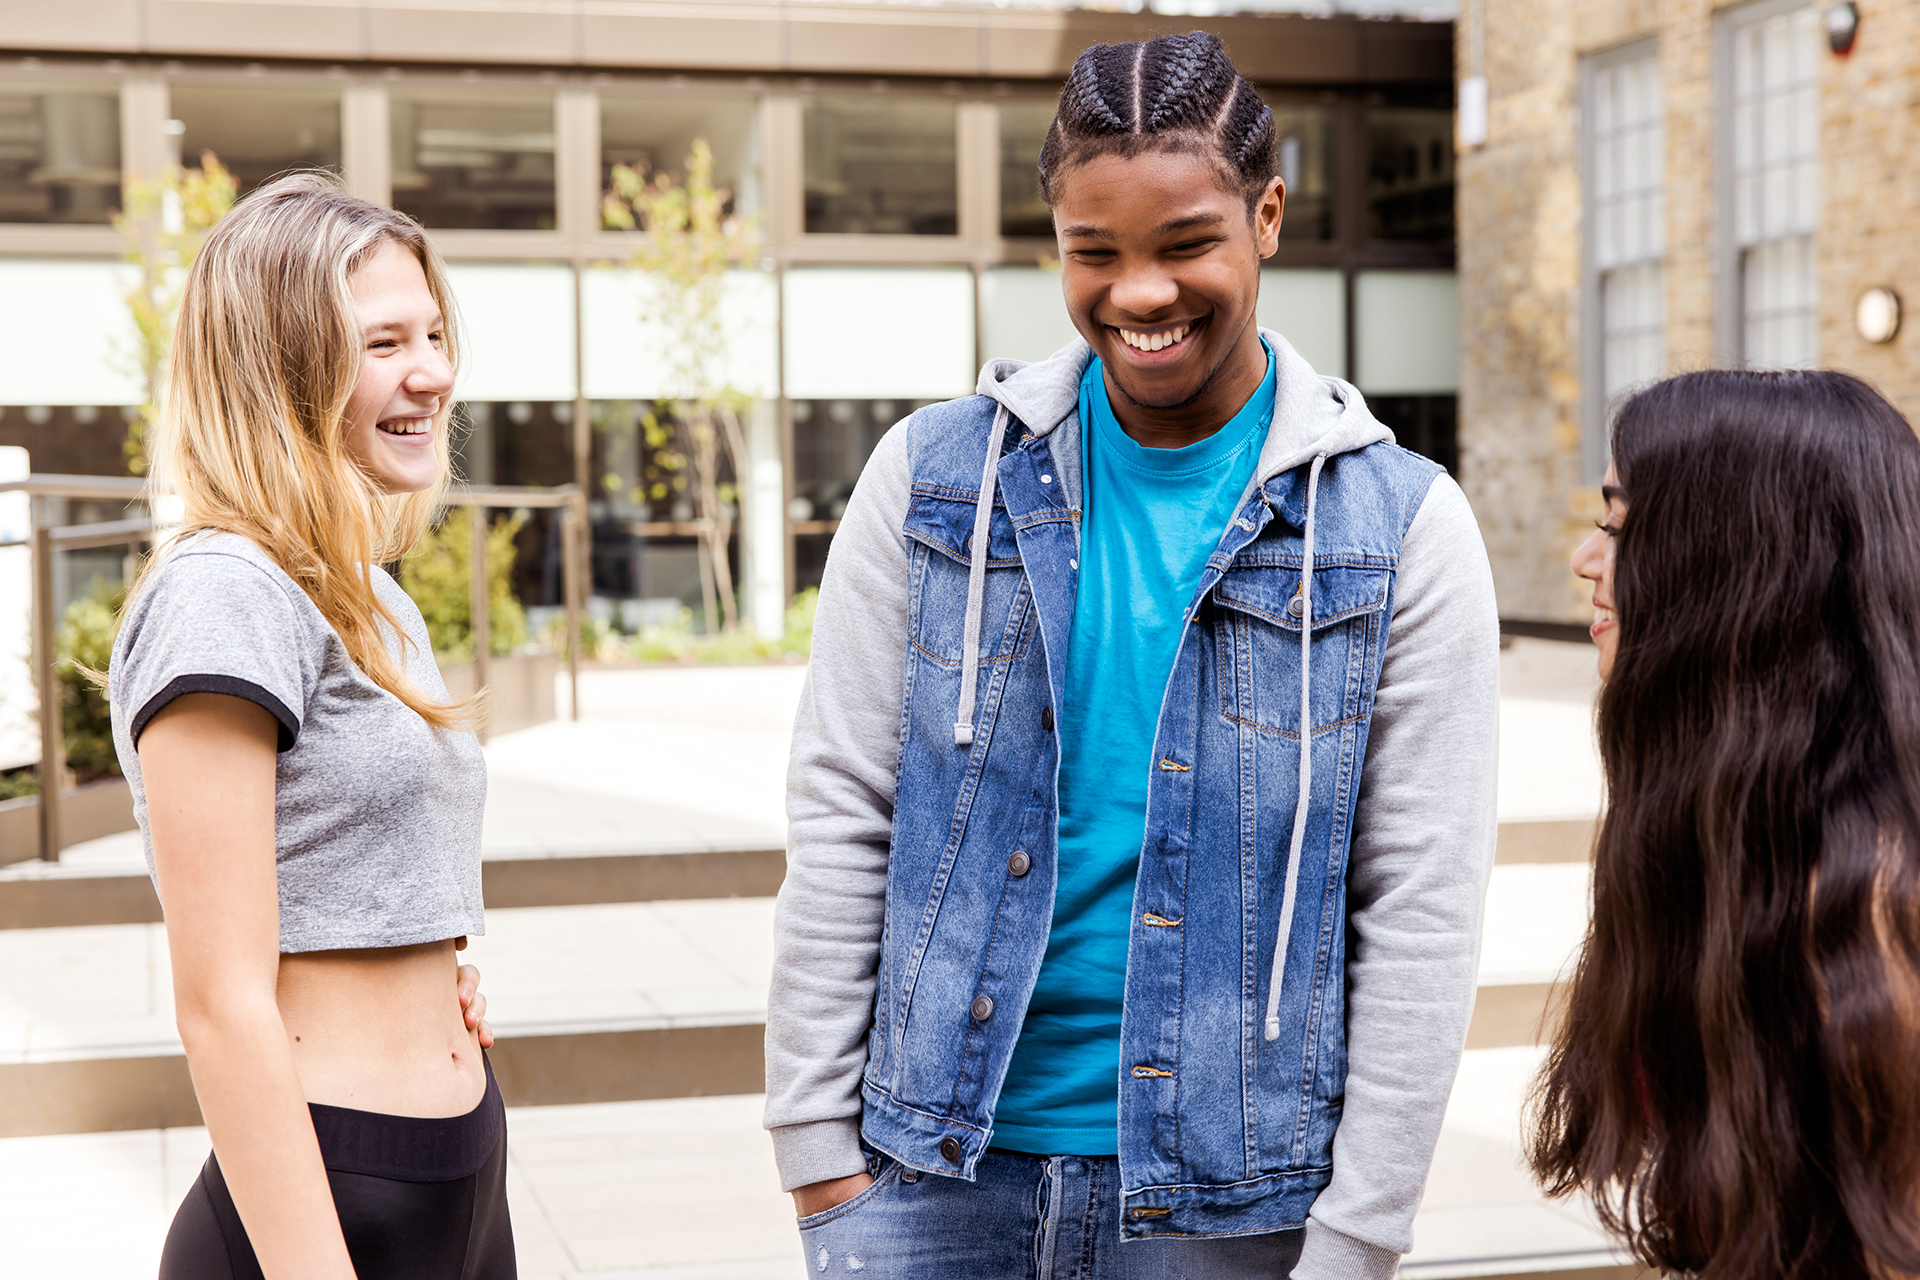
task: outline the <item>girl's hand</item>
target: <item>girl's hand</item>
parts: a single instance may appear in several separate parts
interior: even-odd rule
[[[479,992],[480,973],[475,965],[467,964],[458,967],[456,975],[457,993],[467,1028],[478,1032],[478,1042],[483,1049],[493,1047],[494,1034],[485,1016],[487,1005],[486,997]],[[464,950],[468,943],[465,935],[455,938],[456,951]]]

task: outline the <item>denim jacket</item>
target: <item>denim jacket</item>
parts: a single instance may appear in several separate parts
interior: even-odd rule
[[[1222,534],[1193,597],[1156,731],[1127,968],[1118,1084],[1124,1235],[1204,1236],[1300,1228],[1332,1178],[1349,1072],[1349,857],[1371,787],[1369,736],[1396,617],[1403,546],[1441,469],[1395,446],[1347,385],[1318,377],[1273,334],[1283,389],[1255,480]],[[891,459],[899,585],[886,600],[842,601],[868,640],[879,626],[902,634],[882,649],[901,666],[881,709],[894,717],[883,891],[866,999],[859,1081],[859,1132],[869,1146],[921,1170],[968,1179],[990,1139],[996,1100],[1047,945],[1057,858],[1057,737],[1079,559],[1078,420],[1051,382],[1042,393],[983,395],[924,408],[896,430]],[[1435,1050],[1450,1084],[1470,1006],[1479,903],[1491,850],[1491,752],[1466,767],[1473,798],[1448,902],[1427,905],[1457,917],[1447,1004]],[[796,830],[769,1020],[769,1122],[776,1131],[807,1123],[783,1115],[782,1020],[806,1018],[806,976],[785,972],[809,952],[796,912],[818,910],[800,865],[808,853]],[[1471,715],[1486,719],[1491,592],[1479,591],[1468,639]],[[803,704],[790,806],[799,828],[812,798]],[[822,613],[844,556],[861,554],[858,523],[835,540]],[[1406,1246],[1386,1232],[1356,1240],[1383,1254]],[[988,392],[1024,371],[1001,365],[982,377]],[[1404,1154],[1424,1169],[1432,1142]],[[1085,367],[1084,346],[1055,360]]]

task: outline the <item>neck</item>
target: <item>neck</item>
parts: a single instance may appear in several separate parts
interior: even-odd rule
[[[1231,349],[1192,396],[1180,403],[1164,407],[1139,403],[1115,382],[1111,366],[1103,364],[1102,376],[1113,413],[1123,431],[1142,447],[1174,449],[1187,446],[1214,435],[1231,420],[1259,388],[1267,370],[1267,354],[1251,315]]]

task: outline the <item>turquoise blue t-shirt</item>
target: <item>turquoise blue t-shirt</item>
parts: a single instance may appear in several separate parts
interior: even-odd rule
[[[1181,449],[1145,448],[1127,436],[1113,415],[1098,358],[1090,364],[1080,388],[1084,488],[1079,579],[1060,722],[1059,874],[1048,946],[996,1111],[991,1146],[1036,1154],[1117,1155],[1119,1040],[1137,864],[1145,834],[1146,797],[1156,728],[1190,599],[1254,472],[1275,398],[1275,361],[1269,350],[1266,376],[1256,393],[1218,433]]]

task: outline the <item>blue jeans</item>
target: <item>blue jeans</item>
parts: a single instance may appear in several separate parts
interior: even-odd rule
[[[871,1280],[1253,1280],[1275,1280],[1287,1276],[1302,1250],[1302,1231],[1201,1238],[1161,1237],[1124,1241],[1120,1233],[1119,1164],[1114,1157],[1036,1156],[989,1149],[981,1157],[974,1182],[921,1173],[886,1157],[870,1156],[873,1185],[841,1206],[798,1220],[809,1275],[844,1277],[859,1274]]]

